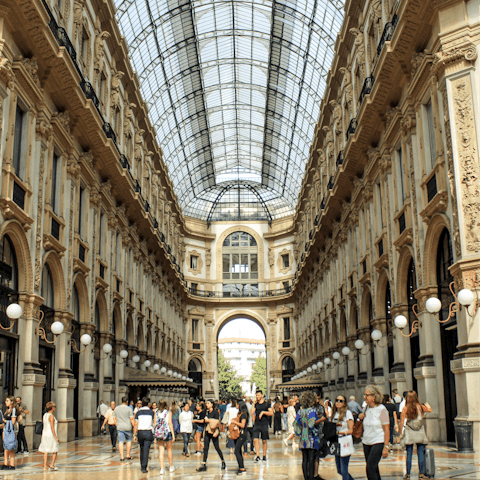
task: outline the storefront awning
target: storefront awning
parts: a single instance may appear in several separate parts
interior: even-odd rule
[[[315,375],[317,376],[306,377],[292,381],[287,382],[277,385],[277,388],[282,390],[289,389],[294,390],[318,388],[322,386],[324,382],[319,375]]]
[[[129,386],[139,386],[162,387],[197,387],[196,383],[159,374],[151,372],[139,370],[129,367],[125,367],[124,383]]]

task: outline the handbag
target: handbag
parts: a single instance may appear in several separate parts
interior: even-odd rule
[[[329,455],[340,456],[340,445],[338,441],[327,441],[328,451],[328,453]]]
[[[210,419],[210,421],[207,425],[206,430],[207,433],[210,433],[215,439],[219,434],[219,420],[214,419]]]
[[[42,435],[43,429],[43,422],[41,421],[36,421],[35,426],[35,434],[40,435]]]
[[[326,440],[329,440],[337,437],[336,424],[335,422],[327,421],[325,421],[323,427],[323,435]]]
[[[353,439],[353,443],[360,443],[363,435],[363,420],[356,420],[353,427],[352,435]]]
[[[400,443],[404,445],[423,444],[428,444],[428,438],[425,431],[425,426],[423,425],[417,430],[411,428],[408,421],[406,425],[405,424],[404,434]]]
[[[237,425],[230,423],[229,427],[228,425],[228,430],[227,435],[231,440],[235,440],[239,438],[240,434],[240,430]],[[237,416],[234,420],[238,422],[240,421],[240,416]]]
[[[355,453],[355,451],[353,439],[352,435],[347,435],[339,437],[338,442],[340,445],[340,456],[343,457],[349,456]]]
[[[17,448],[17,441],[14,429],[14,427],[11,420],[8,420],[4,428],[3,438],[3,442],[4,450],[9,451],[15,451]]]

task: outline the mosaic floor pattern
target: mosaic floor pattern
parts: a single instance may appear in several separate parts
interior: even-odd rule
[[[218,454],[212,449],[209,456],[207,472],[199,473],[194,470],[201,464],[201,457],[193,455],[188,458],[181,455],[183,442],[174,443],[174,458],[175,472],[161,475],[157,449],[150,451],[149,471],[146,475],[140,471],[138,446],[133,448],[133,461],[120,462],[119,452],[112,452],[109,437],[103,436],[79,440],[61,445],[56,464],[58,471],[43,471],[43,455],[34,451],[28,456],[16,455],[16,471],[0,471],[0,478],[7,480],[13,479],[32,480],[36,479],[53,480],[107,480],[111,479],[128,480],[160,479],[203,480],[230,480],[236,478],[267,480],[302,480],[301,453],[292,447],[286,448],[280,438],[270,440],[268,446],[267,462],[253,463],[253,456],[244,457],[247,474],[240,477],[236,475],[238,467],[234,455],[230,455],[227,448],[223,448],[227,470],[221,471]],[[480,480],[480,454],[459,454],[453,448],[443,445],[434,445],[436,464],[436,479]],[[401,480],[405,472],[406,453],[395,447],[387,459],[381,461],[380,468],[382,480]],[[366,479],[362,447],[357,445],[357,450],[350,462],[350,472],[354,479]],[[341,476],[337,474],[333,457],[328,457],[321,462],[320,475],[327,480],[341,480]],[[418,471],[416,455],[414,457],[411,479],[418,480]],[[195,448],[191,443],[191,449]]]

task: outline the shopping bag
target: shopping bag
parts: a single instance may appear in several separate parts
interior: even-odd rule
[[[354,447],[352,435],[348,435],[344,436],[340,436],[338,439],[340,446],[340,456],[343,457],[349,456],[356,452]]]

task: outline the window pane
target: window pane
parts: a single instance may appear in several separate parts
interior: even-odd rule
[[[257,254],[250,254],[250,264],[251,272],[258,272],[258,267]]]
[[[232,265],[231,269],[232,273],[232,279],[239,279],[240,266],[239,261],[239,254],[232,254]]]
[[[223,254],[223,278],[225,279],[229,279],[230,277],[230,255],[228,254]]]
[[[230,237],[232,236],[227,236],[229,237],[226,237],[224,241],[223,246],[226,247],[230,246]]]
[[[258,296],[258,284],[251,284],[251,286],[250,295],[256,297]]]
[[[250,246],[257,246],[257,244],[255,238],[252,236],[250,236]]]

